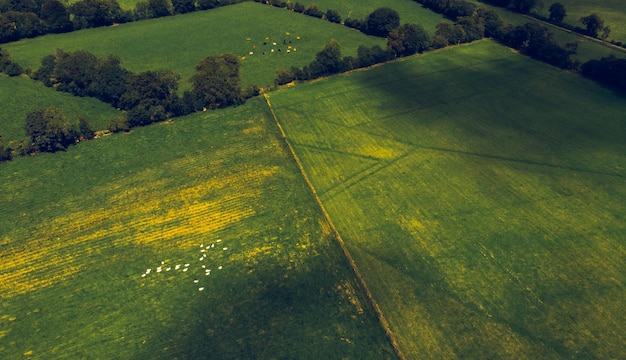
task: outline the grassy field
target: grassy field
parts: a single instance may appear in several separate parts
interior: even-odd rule
[[[387,40],[368,36],[343,26],[285,10],[252,2],[217,8],[212,10],[131,23],[111,27],[91,29],[59,35],[49,35],[33,39],[27,39],[2,46],[9,52],[13,60],[25,67],[38,68],[42,57],[55,53],[58,47],[66,51],[87,50],[101,57],[111,54],[118,55],[122,60],[122,65],[134,72],[149,70],[169,69],[181,73],[185,83],[194,72],[199,61],[206,56],[229,52],[245,58],[242,63],[241,75],[244,85],[254,84],[261,87],[273,84],[278,68],[288,69],[292,66],[300,67],[310,62],[329,40],[334,38],[341,45],[343,56],[355,55],[359,45],[371,46],[375,44],[385,46]],[[287,54],[289,45],[294,50]]]
[[[360,71],[271,93],[270,102],[323,202],[408,358],[553,359],[590,358],[625,358],[626,308],[626,131],[624,98],[581,78],[518,55],[488,40],[418,56],[365,71]]]
[[[18,141],[25,140],[26,136],[23,128],[25,115],[32,111],[53,106],[60,108],[67,117],[68,121],[77,122],[79,116],[89,120],[93,127],[98,130],[106,129],[110,121],[120,116],[120,112],[110,106],[92,98],[85,98],[75,97],[69,94],[56,91],[50,88],[46,88],[43,84],[23,77],[8,77],[0,74],[0,98],[2,102],[2,112],[0,116],[0,132],[6,144],[11,140]]]
[[[571,25],[583,27],[585,26],[580,22],[580,18],[596,12],[605,22],[605,26],[611,27],[611,31],[609,38],[617,41],[626,42],[626,2],[619,0],[588,0],[584,1],[572,0],[559,0],[565,6],[567,13],[564,22]],[[538,9],[538,13],[545,17],[549,17],[549,8],[552,2],[546,2],[542,8]]]
[[[0,166],[0,297],[0,358],[114,358],[137,359],[207,358],[218,359],[247,358],[395,358],[389,342],[353,279],[353,275],[278,134],[265,102],[256,98],[239,107],[200,114],[83,143],[65,152],[18,159]]]

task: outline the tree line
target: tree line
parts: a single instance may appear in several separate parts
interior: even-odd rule
[[[118,57],[112,55],[100,58],[84,50],[69,52],[58,49],[56,54],[47,56],[42,59],[40,68],[31,75],[34,80],[40,81],[46,86],[78,96],[94,97],[124,111],[122,116],[109,124],[108,129],[113,132],[126,131],[134,127],[142,126],[198,111],[242,104],[246,98],[258,95],[258,88],[252,86],[241,90],[239,71],[240,59],[232,53],[206,57],[197,64],[195,73],[190,79],[193,88],[179,95],[178,86],[181,76],[171,70],[151,71],[135,73],[123,68]],[[76,125],[71,124],[60,110],[55,108],[36,110],[26,115],[25,129],[29,142],[7,149],[1,144],[0,160],[9,160],[11,154],[25,155],[40,152],[52,152],[64,150],[71,144],[93,137],[93,131],[87,119],[79,119]],[[2,55],[0,63],[12,63],[7,53],[0,50]]]
[[[63,33],[81,29],[108,26],[115,24],[186,13],[201,10],[206,10],[243,1],[244,0],[146,0],[138,2],[133,10],[125,10],[121,8],[117,0],[79,0],[68,6],[59,0],[0,0],[0,43],[15,41],[24,38],[30,38],[50,33]]]

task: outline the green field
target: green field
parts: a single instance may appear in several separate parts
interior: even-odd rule
[[[36,68],[40,67],[40,59],[47,55],[54,54],[58,47],[66,51],[87,50],[100,57],[112,54],[118,55],[122,60],[122,66],[134,72],[168,69],[182,74],[184,87],[199,61],[205,57],[229,52],[246,58],[242,61],[241,76],[244,85],[253,84],[262,87],[273,84],[278,68],[288,69],[292,66],[301,67],[311,61],[330,39],[336,39],[341,46],[343,56],[355,55],[359,45],[371,46],[377,44],[385,48],[386,39],[368,36],[343,26],[285,10],[252,2],[245,3],[182,15],[130,23],[111,27],[91,29],[59,35],[49,35],[2,45],[8,51],[14,61],[25,67]],[[287,54],[288,46],[296,49]]]
[[[583,78],[528,59],[488,40],[424,55],[271,93],[269,101],[324,205],[387,319],[406,358],[430,358],[517,359],[626,358],[626,313],[626,181],[626,103],[623,98]]]
[[[30,112],[52,106],[59,108],[67,117],[68,121],[77,122],[79,115],[88,120],[93,128],[99,130],[106,129],[110,121],[120,116],[120,112],[108,105],[92,98],[80,98],[45,87],[42,83],[34,81],[24,77],[7,77],[3,73],[0,77],[0,99],[2,99],[2,114],[0,114],[0,132],[6,145],[10,140],[17,141],[26,140],[25,132],[23,128],[25,115]]]
[[[35,358],[113,358],[136,359],[206,358],[219,359],[246,358],[394,358],[394,353],[374,314],[353,279],[353,275],[291,157],[287,153],[265,104],[259,97],[239,107],[200,114],[83,143],[64,152],[17,159],[1,165],[0,216],[0,359],[17,359],[29,355]]]

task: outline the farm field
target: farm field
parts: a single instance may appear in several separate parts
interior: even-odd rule
[[[375,316],[359,290],[344,257],[294,163],[286,151],[264,101],[258,97],[237,108],[211,111],[87,142],[70,148],[67,152],[16,159],[0,167],[0,299],[0,359],[35,358],[115,358],[136,359],[208,358],[217,359],[248,358],[392,358],[396,357]]]
[[[89,121],[96,130],[106,129],[111,120],[119,117],[121,113],[114,108],[93,98],[77,97],[45,87],[42,83],[23,77],[9,77],[2,74],[0,78],[0,98],[2,102],[2,112],[0,116],[0,132],[6,145],[11,140],[19,142],[27,139],[23,127],[26,114],[36,110],[54,106],[62,110],[69,121],[78,122],[78,117],[81,116]]]
[[[194,72],[198,62],[206,56],[230,53],[246,58],[242,61],[241,76],[243,85],[253,84],[262,87],[272,85],[278,68],[288,69],[294,66],[300,67],[310,62],[331,38],[337,40],[341,47],[343,56],[354,55],[361,44],[370,47],[377,44],[385,48],[387,40],[366,35],[343,26],[271,6],[250,2],[187,14],[124,24],[111,27],[90,29],[59,35],[50,35],[3,44],[2,48],[8,51],[14,61],[25,67],[37,69],[43,56],[54,54],[58,47],[66,51],[87,50],[100,57],[113,54],[122,58],[122,66],[134,72],[168,69],[182,74],[181,89],[189,86],[187,81]],[[293,51],[287,53],[289,45]]]
[[[625,358],[626,326],[626,180],[626,103],[623,98],[587,80],[518,55],[490,41],[484,41],[424,54],[364,71],[355,72],[270,93],[269,100],[276,115],[323,204],[342,237],[407,358],[497,358],[516,359]]]

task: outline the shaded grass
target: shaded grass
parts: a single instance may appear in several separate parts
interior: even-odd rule
[[[0,74],[0,99],[2,99],[2,112],[0,116],[0,132],[6,145],[10,140],[17,141],[26,140],[25,132],[23,128],[26,114],[33,111],[53,106],[58,107],[67,117],[68,121],[77,123],[79,115],[88,120],[96,130],[106,129],[111,120],[119,117],[121,113],[112,107],[93,98],[82,98],[73,96],[67,93],[58,92],[50,88],[46,88],[43,84],[24,77],[8,77]]]
[[[370,37],[346,27],[274,7],[250,2],[187,14],[124,24],[112,27],[90,29],[59,35],[48,35],[33,39],[27,39],[2,46],[9,52],[13,60],[25,67],[36,68],[40,67],[40,59],[47,55],[54,54],[58,47],[66,51],[87,50],[101,57],[114,53],[122,59],[122,66],[134,72],[168,69],[181,73],[183,80],[181,87],[185,88],[189,86],[187,81],[194,72],[199,61],[206,56],[228,53],[247,57],[242,63],[241,76],[244,85],[254,84],[261,87],[272,85],[278,68],[288,69],[292,66],[301,67],[311,61],[330,39],[336,39],[341,46],[343,56],[355,55],[359,45],[371,46],[375,44],[385,46],[385,39]],[[276,51],[271,53],[272,44],[263,45],[264,42],[277,42]],[[287,46],[295,47],[297,51],[286,54]],[[251,51],[256,54],[250,56]]]
[[[159,124],[80,144],[63,153],[39,155],[2,164],[0,228],[0,357],[10,359],[30,355],[42,358],[58,357],[131,358],[329,358],[394,358],[394,354],[376,318],[358,290],[352,274],[282,142],[262,100],[254,98],[240,107],[188,116],[169,124]],[[201,265],[213,271],[208,277]],[[189,271],[183,272],[185,262],[190,264]]]
[[[392,63],[273,93],[270,98],[278,117],[312,181],[406,355],[417,358],[624,358],[624,290],[626,257],[625,234],[626,129],[622,116],[626,109],[623,98],[580,77],[522,57],[490,41],[482,41]]]

